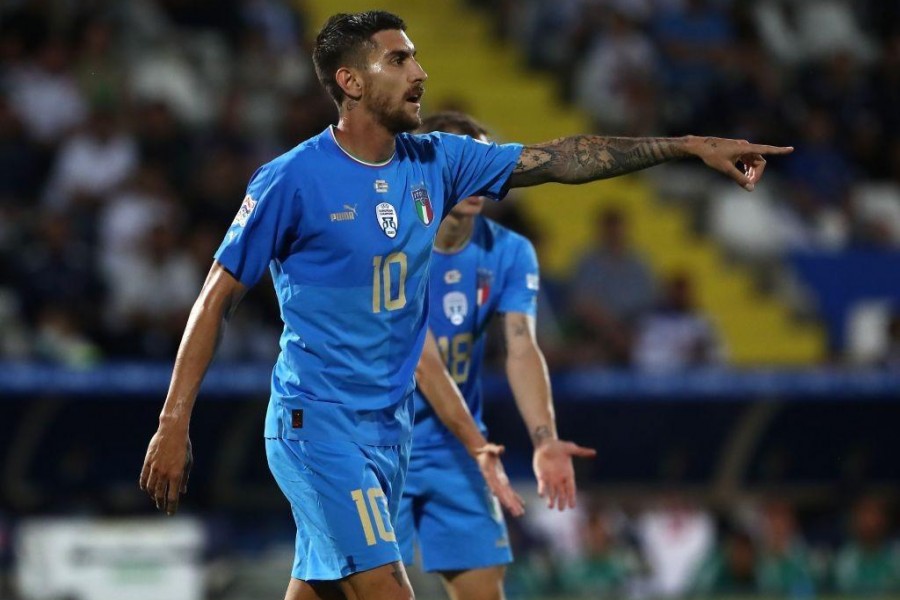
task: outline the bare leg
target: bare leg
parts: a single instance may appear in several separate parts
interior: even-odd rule
[[[292,578],[289,583],[285,597],[285,600],[356,600],[355,596],[347,596],[341,589],[340,582],[336,581],[320,581],[308,582]]]
[[[348,600],[414,600],[414,593],[402,563],[400,561],[351,575],[340,582],[341,588],[347,596]]]
[[[503,588],[503,581],[505,573],[505,565],[461,571],[444,571],[440,573],[446,590],[451,600],[505,600]]]

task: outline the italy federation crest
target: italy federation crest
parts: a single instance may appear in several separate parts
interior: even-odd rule
[[[424,225],[429,226],[432,222],[434,218],[434,214],[431,202],[427,190],[424,186],[420,185],[413,188],[411,192],[415,205],[417,216]]]
[[[392,239],[397,236],[398,222],[397,213],[394,207],[390,203],[384,202],[376,205],[376,215],[379,225],[387,236]]]
[[[462,292],[454,291],[446,294],[443,299],[443,305],[445,316],[450,320],[453,325],[458,326],[463,323],[468,312],[468,303],[466,295]]]
[[[492,271],[485,269],[477,269],[477,276],[476,301],[478,307],[485,305],[490,295],[494,277]]]

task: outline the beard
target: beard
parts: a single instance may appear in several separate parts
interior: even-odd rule
[[[370,101],[370,111],[380,124],[393,134],[397,134],[412,131],[419,127],[422,122],[421,117],[417,114],[410,115],[406,110],[406,104],[405,100],[398,106],[393,106],[390,98],[386,95],[378,94],[374,94]]]

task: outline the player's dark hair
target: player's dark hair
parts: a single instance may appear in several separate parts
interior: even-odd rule
[[[360,68],[365,64],[365,54],[375,46],[371,39],[374,34],[384,30],[406,30],[406,25],[400,17],[385,11],[367,11],[353,14],[341,13],[331,16],[317,35],[313,55],[313,61],[318,79],[330,95],[339,105],[345,95],[335,79],[335,72],[344,65]]]
[[[417,130],[418,133],[442,132],[455,133],[469,136],[476,139],[480,137],[489,135],[487,129],[473,118],[464,113],[456,111],[442,111],[432,114],[424,119],[421,125]]]

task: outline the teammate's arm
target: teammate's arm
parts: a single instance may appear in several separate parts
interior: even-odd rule
[[[508,183],[508,187],[522,187],[551,182],[575,184],[613,177],[644,169],[664,162],[693,156],[701,159],[708,166],[729,176],[748,191],[752,191],[764,172],[766,161],[763,154],[786,154],[792,152],[794,148],[754,144],[743,140],[690,136],[671,138],[634,138],[578,135],[524,147]],[[739,160],[743,165],[743,170],[735,166]]]
[[[168,393],[160,415],[158,429],[150,441],[140,477],[140,487],[154,499],[157,508],[171,515],[176,512],[180,494],[186,492],[192,457],[189,435],[189,424],[192,411],[201,383],[214,354],[225,325],[247,289],[217,262],[212,266],[190,314],[179,348]]]
[[[562,511],[567,506],[574,509],[576,501],[576,488],[572,457],[592,457],[597,454],[595,450],[578,446],[571,442],[558,440],[549,376],[545,360],[536,339],[534,316],[518,312],[508,312],[504,318],[504,331],[507,349],[506,372],[519,411],[527,427],[534,446],[533,467],[538,484],[538,495],[546,498],[549,508],[556,506]]]
[[[440,420],[460,441],[477,462],[486,481],[492,491],[512,515],[519,516],[524,513],[523,501],[512,488],[499,457],[504,447],[489,443],[477,426],[462,395],[447,370],[433,335],[429,329],[416,370],[416,377],[419,390],[434,410]]]

